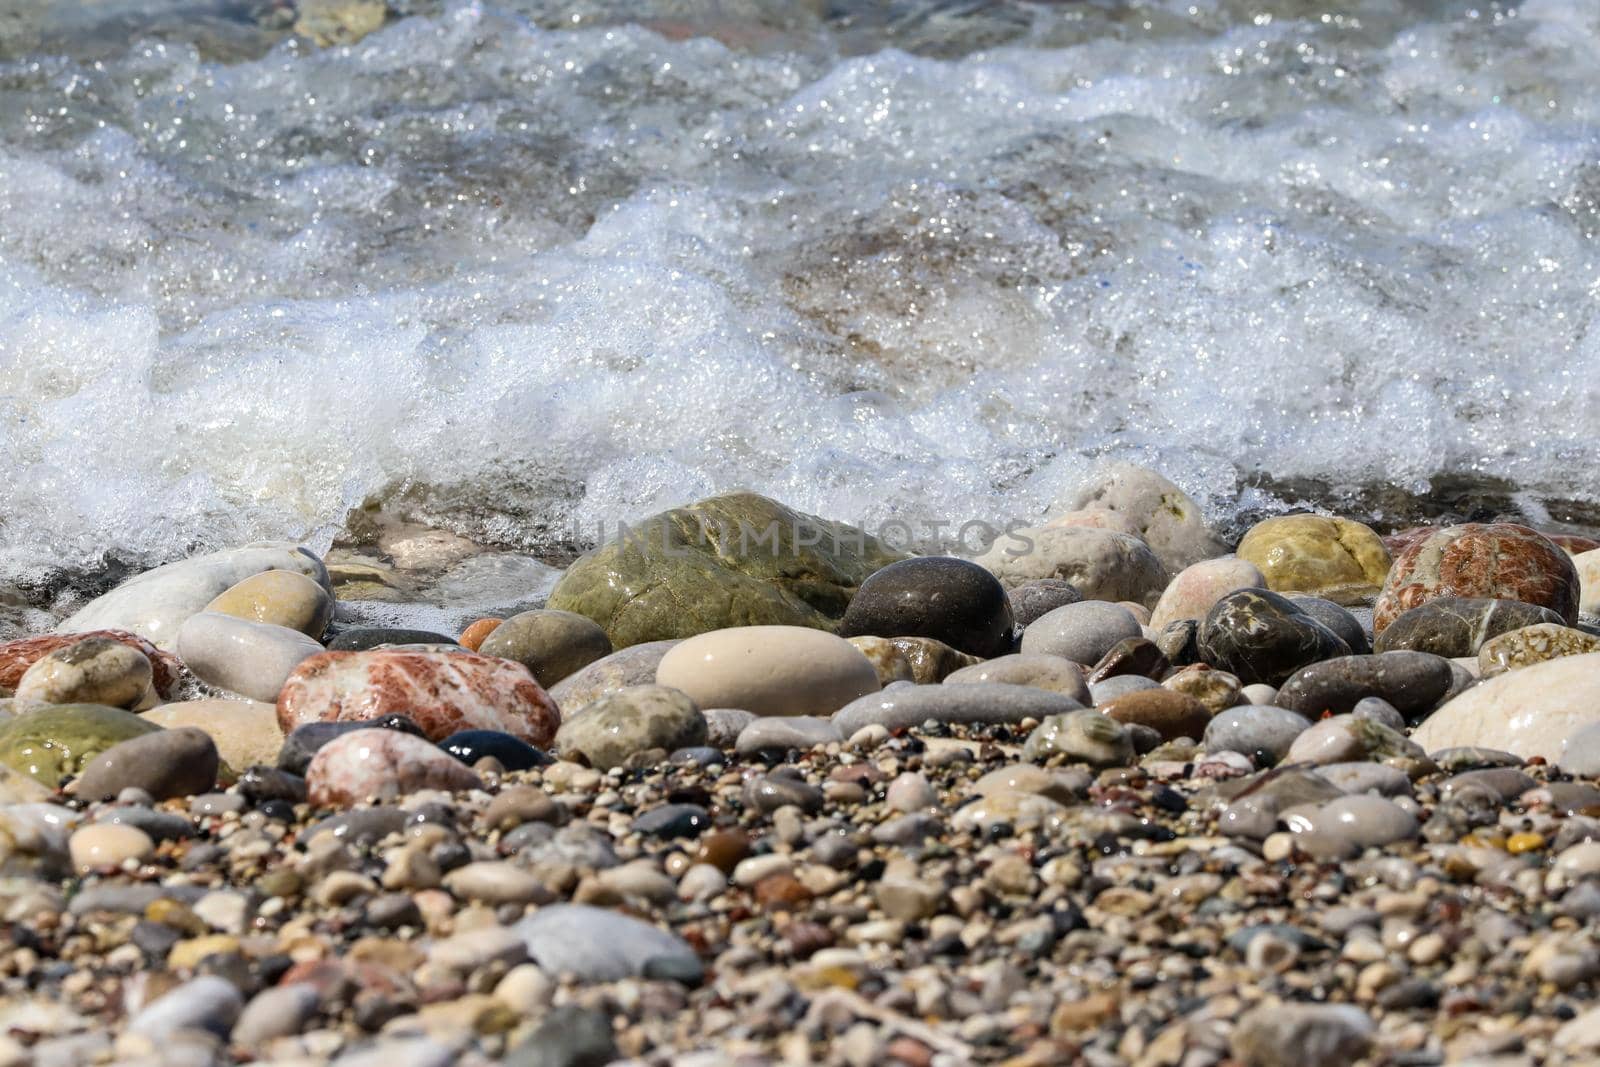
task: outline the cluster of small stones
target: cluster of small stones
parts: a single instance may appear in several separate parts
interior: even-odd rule
[[[879,560],[821,624],[738,626],[614,647],[608,624],[648,635],[654,615],[537,610],[443,634],[341,628],[327,569],[303,548],[257,544],[136,577],[46,635],[1,645],[0,898],[0,1065],[477,1065],[1022,1065],[1316,1067],[1350,1064],[1582,1064],[1600,1059],[1600,671],[1581,556],[1600,545],[1500,524],[1380,537],[1351,520],[1296,515],[1263,523],[1229,556],[1176,486],[1124,467],[1041,529],[1036,558]],[[802,605],[776,595],[761,611],[818,611],[816,589]],[[759,582],[741,573],[727,587],[759,598]]]

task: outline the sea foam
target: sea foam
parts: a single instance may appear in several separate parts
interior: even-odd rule
[[[139,565],[254,539],[296,537],[327,546],[365,504],[521,550],[581,542],[603,526],[722,489],[751,488],[834,518],[1037,519],[1112,456],[1155,465],[1226,521],[1254,475],[1422,491],[1440,473],[1503,479],[1535,511],[1547,500],[1595,500],[1600,441],[1600,15],[1562,0],[1531,0],[1519,9],[1368,1],[1336,17],[1288,3],[1009,6],[992,42],[949,4],[877,29],[792,11],[778,29],[726,18],[713,39],[664,21],[575,25],[487,3],[426,6],[353,46],[319,51],[284,42],[261,54],[219,57],[171,33],[107,47],[0,52],[0,469],[6,485],[0,572],[34,582],[110,558]]]

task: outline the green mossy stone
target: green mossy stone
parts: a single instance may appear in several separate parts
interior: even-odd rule
[[[79,774],[88,761],[117,743],[160,730],[159,726],[125,710],[94,704],[48,705],[22,714],[0,726],[0,763],[32,778],[51,789],[57,788],[64,778]]]
[[[652,516],[575,562],[553,590],[546,607],[587,616],[602,627],[616,649],[651,641],[685,638],[716,629],[757,625],[800,625],[834,632],[859,586],[874,570],[908,557],[854,527],[806,515],[756,493],[730,493]]]

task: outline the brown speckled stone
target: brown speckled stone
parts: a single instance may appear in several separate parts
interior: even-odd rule
[[[367,721],[391,714],[404,714],[416,722],[431,741],[439,741],[458,731],[469,729],[498,730],[541,748],[549,746],[561,721],[556,705],[525,667],[509,661],[466,652],[432,652],[397,650],[374,650],[358,652],[325,652],[303,661],[287,679],[277,702],[279,723],[285,734],[307,723]]]
[[[1543,536],[1528,527],[1508,523],[1468,524],[1443,528],[1408,545],[1395,560],[1374,608],[1374,632],[1380,633],[1403,612],[1439,597],[1470,597],[1508,599],[1550,608],[1569,623],[1576,620],[1580,587],[1577,573],[1567,553]]]
[[[1198,741],[1203,736],[1212,714],[1200,701],[1184,693],[1164,688],[1151,688],[1126,693],[1099,707],[1101,712],[1122,723],[1144,725],[1157,731],[1165,741],[1185,736]]]

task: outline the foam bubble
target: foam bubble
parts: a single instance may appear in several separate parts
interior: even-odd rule
[[[748,4],[716,30],[734,49],[668,22],[550,30],[489,5],[457,4],[398,21],[354,47],[315,52],[283,44],[254,58],[219,60],[180,39],[5,60],[0,95],[0,464],[9,490],[0,563],[14,577],[91,566],[108,554],[141,563],[263,537],[332,542],[353,509],[372,503],[530,551],[714,491],[748,487],[837,518],[1036,519],[1110,455],[1153,464],[1198,496],[1214,521],[1273,499],[1235,490],[1257,472],[1342,486],[1381,482],[1418,492],[1442,472],[1507,479],[1534,510],[1550,499],[1594,499],[1600,352],[1600,173],[1592,133],[1600,106],[1600,23],[1555,0],[1487,13],[1370,1],[1335,19],[1286,1],[1258,19],[1232,5],[995,6],[992,18],[933,3],[870,26]]]

